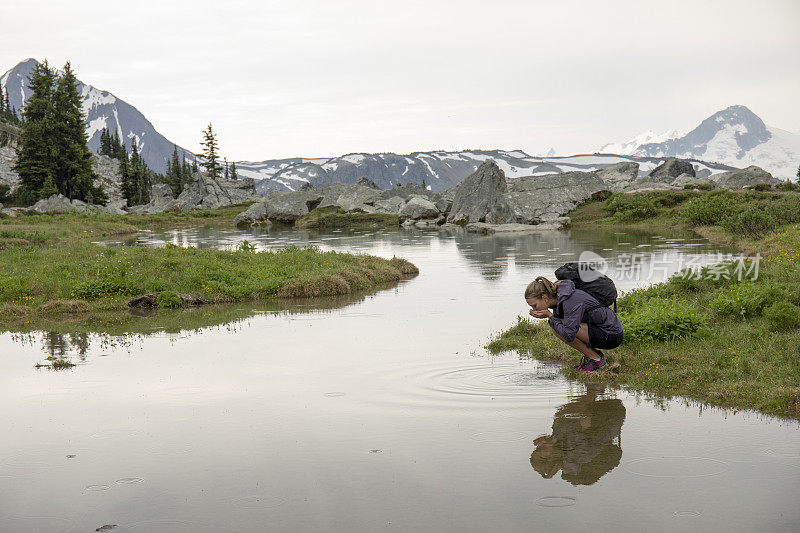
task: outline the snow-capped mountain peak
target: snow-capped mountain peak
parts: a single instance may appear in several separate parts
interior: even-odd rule
[[[152,124],[135,108],[107,91],[99,89],[78,80],[78,89],[82,99],[83,114],[86,118],[88,143],[90,150],[97,152],[100,142],[100,133],[105,128],[117,133],[129,149],[135,140],[138,149],[149,167],[156,172],[165,173],[167,161],[173,155],[174,145],[155,130]],[[36,59],[28,58],[15,66],[0,77],[0,90],[8,92],[10,105],[20,111],[23,107],[31,92],[27,85],[29,76],[38,63]],[[179,153],[184,153],[190,161],[194,156],[185,149],[178,147]]]
[[[642,145],[650,143],[660,143],[680,137],[682,133],[676,130],[671,130],[661,133],[657,133],[651,130],[648,130],[626,141],[619,143],[611,143],[604,145],[597,150],[600,153],[607,153],[625,155],[630,155],[635,153],[638,148]]]
[[[800,135],[766,125],[763,120],[744,105],[734,105],[715,113],[701,122],[698,126],[685,135],[666,141],[643,143],[631,154],[642,156],[692,158],[721,163],[742,168],[755,164],[782,179],[794,176],[800,163]]]

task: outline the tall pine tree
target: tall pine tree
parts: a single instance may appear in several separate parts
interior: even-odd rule
[[[53,126],[57,151],[55,155],[55,182],[59,192],[71,199],[104,204],[107,198],[102,189],[94,184],[97,177],[92,168],[92,156],[88,148],[82,106],[82,101],[77,85],[77,80],[69,62],[64,65],[63,74],[58,80],[53,96]]]
[[[17,163],[14,168],[20,179],[20,185],[17,195],[23,203],[30,204],[40,199],[40,193],[48,179],[55,183],[57,149],[53,133],[54,107],[54,95],[56,76],[46,61],[35,66],[28,79],[28,84],[31,94],[24,109],[24,120]]]
[[[207,128],[203,133],[203,140],[201,144],[204,148],[203,153],[204,161],[202,164],[205,168],[207,172],[211,177],[216,179],[220,177],[220,167],[218,163],[218,146],[216,136],[213,131],[211,123],[209,123]]]
[[[230,179],[234,180],[238,180],[238,178],[235,161],[231,163]]]

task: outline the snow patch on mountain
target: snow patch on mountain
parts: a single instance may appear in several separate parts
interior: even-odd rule
[[[619,143],[609,143],[596,150],[600,153],[604,153],[628,155],[633,155],[641,145],[651,143],[659,143],[674,139],[683,135],[676,130],[670,130],[659,134],[652,131],[648,130],[626,141]]]

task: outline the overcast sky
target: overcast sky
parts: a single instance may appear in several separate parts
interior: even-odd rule
[[[111,92],[138,108],[167,139],[198,152],[201,131],[210,120],[218,133],[223,155],[239,161],[296,156],[333,156],[351,152],[408,152],[417,150],[483,148],[522,149],[534,155],[552,146],[561,154],[591,150],[608,142],[625,140],[645,130],[689,129],[714,112],[736,103],[748,106],[769,125],[800,132],[800,2],[793,0],[658,1],[404,0],[271,1],[267,0],[94,2],[75,0],[0,0],[0,74],[30,56],[60,67],[69,59],[80,80]]]

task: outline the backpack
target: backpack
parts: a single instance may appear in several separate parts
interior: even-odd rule
[[[555,271],[555,275],[558,280],[570,280],[574,282],[576,288],[585,291],[599,301],[602,305],[607,307],[613,304],[615,314],[617,311],[616,305],[617,295],[617,290],[612,280],[607,276],[597,271],[587,264],[582,263],[571,262],[560,267]],[[586,282],[583,278],[587,278]]]

